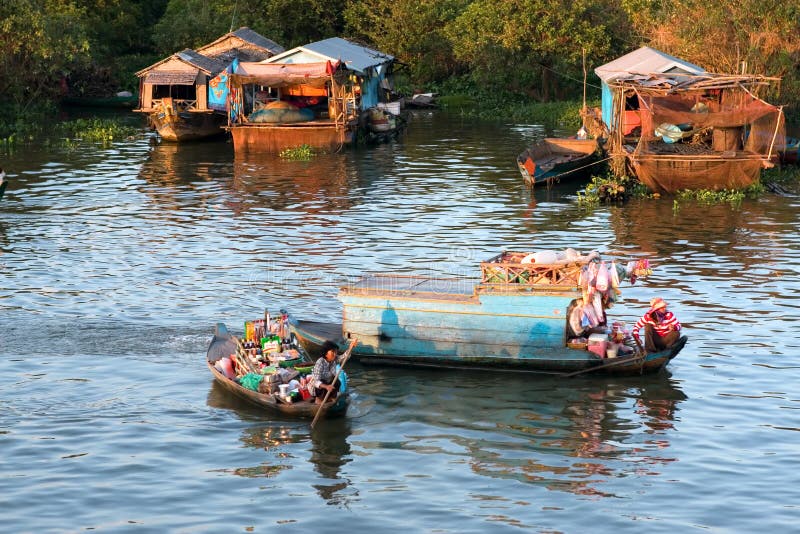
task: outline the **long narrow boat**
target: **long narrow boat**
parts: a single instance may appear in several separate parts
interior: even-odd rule
[[[379,275],[368,276],[340,290],[338,297],[343,304],[343,323],[317,323],[290,317],[289,326],[302,346],[309,348],[317,346],[325,339],[339,340],[357,337],[360,341],[352,355],[363,363],[370,363],[430,367],[529,371],[564,375],[591,370],[616,374],[638,374],[658,371],[680,352],[687,341],[685,337],[667,350],[646,354],[636,353],[613,361],[584,348],[574,348],[570,316],[585,298],[581,278],[599,257],[593,256],[547,264],[519,262],[525,253],[509,252],[482,263],[482,277],[479,283],[463,279],[436,279],[417,276]]]
[[[595,139],[544,138],[522,152],[517,159],[517,164],[525,182],[531,186],[542,183],[549,183],[563,176],[578,176],[597,160],[598,145]]]
[[[231,393],[255,405],[277,413],[302,418],[314,418],[319,410],[322,410],[321,417],[330,417],[341,416],[345,414],[349,405],[350,398],[346,380],[342,380],[340,390],[336,399],[323,405],[306,400],[295,402],[284,402],[277,393],[270,394],[254,391],[243,386],[238,382],[229,378],[215,366],[216,362],[226,356],[236,353],[237,347],[236,340],[228,331],[224,324],[218,323],[207,352],[207,366],[218,383]],[[312,364],[309,358],[308,365]]]

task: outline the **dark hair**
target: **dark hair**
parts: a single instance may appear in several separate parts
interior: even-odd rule
[[[339,349],[338,345],[334,342],[330,340],[326,340],[322,345],[320,355],[320,357],[324,357],[330,350],[334,350],[337,354]]]

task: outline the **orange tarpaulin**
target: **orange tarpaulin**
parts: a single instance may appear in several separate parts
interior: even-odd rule
[[[319,88],[324,86],[326,82],[330,80],[332,74],[338,66],[338,62],[334,65],[327,61],[323,62],[296,64],[248,62],[240,62],[231,78],[240,84],[257,83],[261,85],[272,87],[283,87],[293,85],[306,85]]]

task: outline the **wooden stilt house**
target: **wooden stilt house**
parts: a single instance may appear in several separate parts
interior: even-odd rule
[[[283,47],[243,26],[196,50],[186,49],[136,73],[140,80],[140,106],[134,111],[147,114],[150,122],[164,140],[176,142],[195,140],[224,134],[227,121],[226,105],[228,97],[227,76],[238,60],[259,61],[283,51]]]

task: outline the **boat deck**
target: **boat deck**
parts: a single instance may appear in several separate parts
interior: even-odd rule
[[[418,276],[409,276],[386,274],[381,274],[364,277],[342,288],[343,293],[355,295],[361,294],[366,295],[387,293],[399,296],[423,295],[427,298],[450,300],[463,300],[473,297],[475,285],[480,281],[473,279],[456,278],[450,279],[440,279]]]

